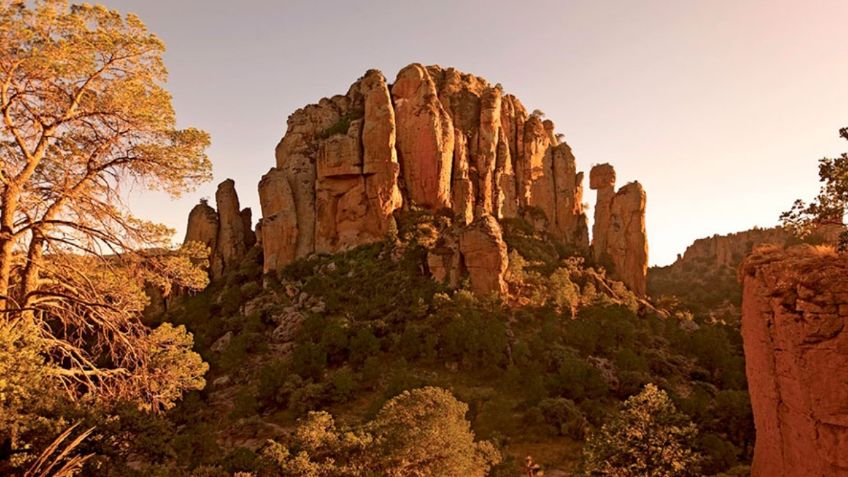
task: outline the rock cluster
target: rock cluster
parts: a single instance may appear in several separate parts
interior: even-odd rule
[[[757,435],[752,476],[802,476],[848,475],[848,331],[845,326],[848,316],[848,258],[823,247],[800,246],[786,250],[775,246],[759,248],[745,260],[740,270],[744,290],[742,328],[747,373]]]
[[[241,209],[233,180],[228,179],[219,184],[216,193],[216,210],[203,200],[191,210],[189,216],[184,243],[199,242],[210,249],[210,278],[215,279],[222,277],[226,271],[238,266],[244,258],[248,250],[256,244],[256,237],[252,229],[252,216],[250,208]]]
[[[412,64],[402,69],[390,85],[379,71],[371,70],[351,85],[348,92],[304,107],[289,115],[286,132],[276,149],[276,163],[257,185],[262,215],[253,233],[250,228],[250,211],[240,209],[232,181],[222,182],[216,195],[217,211],[203,202],[191,212],[186,240],[200,241],[212,249],[211,276],[217,278],[255,243],[263,249],[265,273],[279,270],[295,260],[316,253],[333,253],[381,240],[396,229],[395,211],[415,208],[452,216],[453,228],[445,231],[427,257],[431,274],[438,280],[454,284],[468,274],[473,289],[481,294],[506,292],[507,254],[500,223],[501,219],[524,218],[539,232],[577,252],[590,252],[587,218],[583,206],[583,173],[577,171],[574,154],[550,121],[537,111],[529,114],[519,100],[484,79],[449,68]],[[615,171],[607,164],[592,169],[591,185],[598,190],[594,249],[598,257],[608,258],[618,277],[639,294],[644,294],[647,257],[644,222],[645,195],[638,183],[629,184],[615,193]]]
[[[434,211],[451,209],[458,230],[441,240],[447,247],[431,251],[430,268],[436,278],[455,282],[457,273],[470,273],[474,289],[501,292],[506,260],[498,219],[524,217],[553,238],[577,250],[589,250],[587,219],[583,209],[583,174],[577,171],[571,148],[555,133],[554,124],[539,113],[529,114],[519,100],[484,79],[449,68],[412,64],[402,69],[390,86],[380,71],[370,70],[345,93],[299,109],[289,117],[287,130],[276,151],[277,164],[260,181],[259,191],[262,214],[258,227],[265,256],[265,272],[277,270],[293,260],[314,253],[331,253],[381,239],[395,226],[393,214],[397,209],[414,207]],[[464,254],[460,251],[463,243],[477,251]],[[639,231],[627,216],[625,227]],[[494,268],[478,273],[482,266]],[[628,252],[635,244],[626,242]]]
[[[611,265],[614,277],[620,280],[638,295],[645,295],[648,263],[648,249],[645,220],[646,204],[646,193],[639,182],[630,182],[615,192],[616,172],[610,164],[601,164],[593,167],[590,172],[590,188],[597,191],[597,197],[593,227],[592,251],[595,259],[601,263]]]

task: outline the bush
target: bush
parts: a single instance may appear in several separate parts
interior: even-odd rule
[[[342,368],[332,374],[330,380],[332,391],[332,399],[337,402],[344,402],[350,399],[356,388],[356,382],[354,374],[349,369]]]
[[[350,338],[349,353],[349,362],[357,369],[361,368],[369,357],[373,357],[379,353],[380,349],[380,342],[369,327],[362,327]]]
[[[327,367],[327,353],[322,346],[311,343],[304,343],[294,349],[292,356],[292,371],[300,376],[317,380],[321,379]]]
[[[288,377],[288,367],[287,363],[278,359],[265,364],[259,369],[258,374],[257,399],[261,405],[266,406],[278,407],[287,405],[288,396],[283,391],[283,387]]]
[[[500,455],[488,441],[476,442],[465,415],[468,409],[466,405],[458,401],[447,391],[437,388],[424,388],[402,393],[385,404],[372,422],[350,429],[338,429],[331,415],[325,412],[311,413],[299,423],[291,439],[284,443],[269,442],[260,453],[270,474],[290,477],[335,476],[363,477],[377,475],[390,477],[423,476],[451,476],[484,477],[491,467],[500,461]]]
[[[678,412],[665,392],[650,383],[641,393],[628,399],[620,412],[597,432],[590,436],[584,448],[583,461],[584,470],[590,475],[641,475],[664,476],[698,476],[703,456],[694,450],[697,428],[682,414]]]
[[[576,440],[583,440],[588,427],[588,423],[579,408],[573,401],[563,398],[549,398],[543,400],[528,413],[530,423],[543,429],[550,435],[571,437]]]

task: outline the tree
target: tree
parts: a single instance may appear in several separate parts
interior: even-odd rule
[[[374,475],[405,477],[448,477],[457,476],[482,477],[488,474],[489,469],[500,461],[500,454],[488,441],[476,442],[469,423],[465,418],[468,407],[442,388],[426,387],[404,392],[387,402],[378,413],[374,420],[356,428],[344,430],[337,429],[332,417],[325,412],[311,413],[298,427],[292,439],[285,444],[269,442],[261,453],[267,465],[266,474],[302,477],[362,477]]]
[[[141,312],[148,302],[144,286],[202,288],[208,280],[196,264],[208,251],[195,248],[169,250],[172,231],[163,226],[134,217],[123,200],[130,187],[164,191],[175,197],[211,177],[211,165],[204,152],[210,143],[208,133],[195,129],[177,129],[170,95],[163,87],[167,74],[162,59],[164,45],[137,17],[90,5],[70,5],[64,0],[0,0],[0,285],[0,332],[10,333],[14,353],[24,356],[32,350],[44,361],[38,367],[70,399],[101,402],[133,401],[152,411],[169,408],[184,390],[202,388],[206,366],[191,349],[192,337],[181,327],[165,326],[153,331],[141,322]],[[0,440],[9,432],[0,428]]]
[[[823,226],[843,226],[846,208],[848,204],[848,153],[843,153],[837,158],[824,158],[819,160],[819,177],[822,184],[819,193],[813,201],[808,203],[800,199],[796,200],[791,209],[781,214],[780,218],[783,225],[788,231],[801,238],[805,238]],[[839,238],[839,246],[840,250],[848,249],[848,232],[843,231]],[[838,132],[841,138],[848,140],[848,128],[843,128]]]
[[[589,438],[584,449],[584,467],[587,475],[677,477],[698,475],[701,457],[693,448],[698,429],[683,414],[679,413],[666,393],[652,384],[647,384],[640,394],[630,397],[619,414]]]

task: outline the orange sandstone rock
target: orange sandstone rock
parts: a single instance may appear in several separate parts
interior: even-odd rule
[[[754,477],[791,476],[825,476],[848,475],[848,331],[845,326],[848,314],[848,256],[835,254],[830,248],[803,246],[787,249],[772,246],[758,248],[743,263],[739,273],[744,287],[742,327],[748,381],[757,435],[752,473]]]
[[[397,148],[407,194],[412,203],[427,208],[436,209],[450,206],[450,186],[454,144],[454,131],[451,119],[438,99],[436,87],[427,70],[419,64],[412,64],[399,72],[391,91],[396,114],[397,140]]]
[[[637,182],[629,183],[615,193],[615,183],[616,177],[614,168],[608,164],[595,165],[590,172],[590,187],[597,191],[595,211],[595,221],[593,225],[592,249],[595,259],[612,267],[614,277],[620,280],[638,295],[645,295],[648,260],[648,249],[645,220],[646,204],[646,195],[642,186]]]
[[[476,294],[482,296],[494,293],[503,294],[507,292],[505,277],[508,266],[507,246],[503,240],[501,227],[496,219],[490,215],[485,215],[478,219],[459,233],[459,251],[462,257],[462,262],[469,275],[472,291]]]
[[[228,270],[239,265],[246,254],[248,238],[246,236],[245,223],[232,179],[228,179],[219,184],[216,193],[216,205],[219,219],[215,252],[211,261],[211,278],[220,278]]]

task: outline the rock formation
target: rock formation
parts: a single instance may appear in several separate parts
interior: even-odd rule
[[[189,215],[184,243],[193,242],[200,243],[214,251],[218,230],[218,215],[215,209],[208,205],[207,200],[203,199],[191,210]]]
[[[226,271],[238,266],[244,258],[247,252],[256,242],[256,237],[252,229],[251,219],[252,215],[250,208],[240,209],[238,197],[232,180],[228,179],[219,184],[216,193],[216,201],[217,211],[210,206],[206,200],[202,200],[190,211],[184,243],[199,242],[210,249],[210,278],[215,279],[222,277]]]
[[[817,476],[848,475],[848,331],[845,327],[848,316],[848,258],[823,247],[801,246],[786,250],[773,246],[757,249],[743,264],[739,272],[744,286],[742,328],[748,380],[757,434],[752,476]]]
[[[427,258],[428,267],[433,278],[437,281],[453,287],[457,285],[464,274],[468,275],[472,291],[480,297],[494,293],[501,294],[508,292],[505,278],[508,265],[507,246],[503,239],[501,225],[492,215],[485,215],[467,225],[447,231],[441,235],[436,246],[429,250]]]
[[[755,228],[745,231],[723,235],[716,235],[694,241],[678,260],[683,262],[702,261],[719,266],[737,267],[745,257],[752,251],[755,246],[763,244],[772,244],[785,245],[793,241],[793,237],[782,228],[778,227],[770,228]],[[814,243],[821,243],[836,244],[844,227],[828,224],[817,229],[811,234],[810,241]]]
[[[352,85],[348,92],[299,109],[289,117],[287,130],[277,149],[277,165],[260,183],[262,245],[267,258],[266,271],[278,269],[290,261],[315,252],[334,252],[381,239],[393,228],[393,213],[402,206],[432,210],[451,209],[456,225],[467,225],[482,217],[511,218],[530,212],[541,219],[541,228],[555,238],[579,250],[588,250],[588,232],[582,204],[582,174],[578,172],[570,148],[555,135],[553,122],[528,114],[516,97],[504,94],[500,85],[493,86],[484,79],[449,68],[412,64],[400,71],[390,89],[381,73],[372,69]]]
[[[645,222],[646,202],[646,195],[641,185],[637,182],[631,182],[615,192],[615,184],[616,176],[613,167],[608,164],[602,164],[593,167],[590,173],[590,188],[597,190],[597,197],[593,230],[592,251],[597,261],[611,265],[614,272],[613,276],[620,280],[638,295],[645,295],[648,260],[648,248]]]
[[[503,240],[501,228],[497,220],[492,215],[485,215],[475,221],[460,232],[459,237],[459,251],[464,269],[468,271],[472,291],[479,295],[485,295],[493,293],[503,294],[507,292],[505,277],[508,265],[507,246]]]

